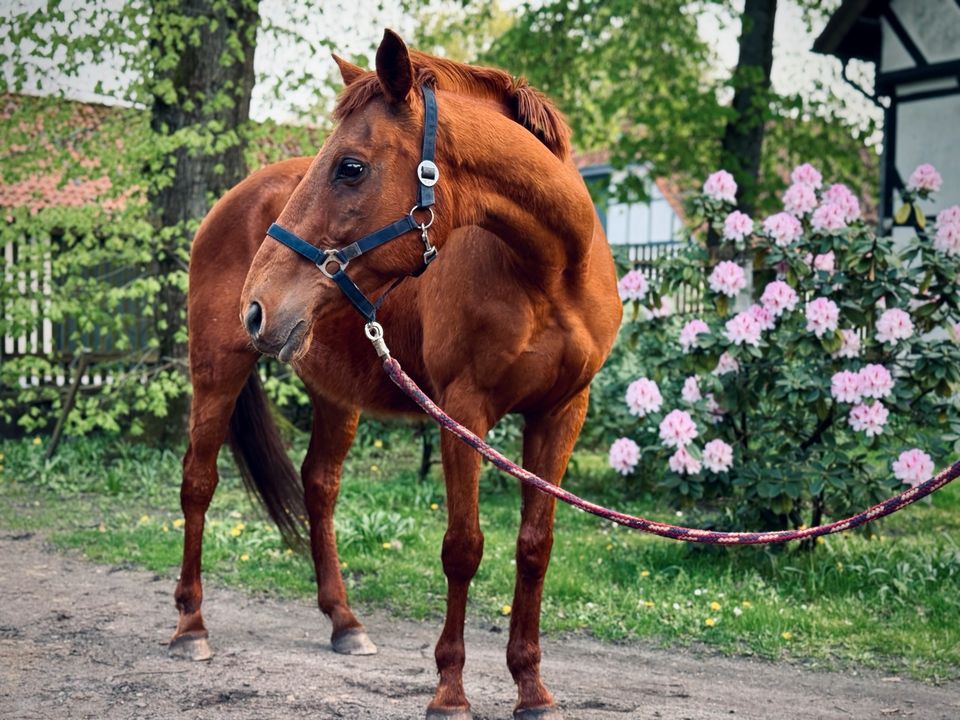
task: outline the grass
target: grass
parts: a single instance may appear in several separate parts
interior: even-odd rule
[[[667,647],[692,646],[726,653],[796,661],[823,668],[866,666],[934,682],[960,676],[960,486],[949,486],[931,498],[862,533],[828,537],[812,553],[786,549],[733,548],[728,551],[697,547],[641,535],[560,505],[551,568],[547,579],[541,624],[546,632],[587,632],[606,640],[646,639]],[[42,445],[29,440],[0,442],[0,528],[43,532],[56,546],[78,549],[95,562],[130,565],[175,575],[183,537],[178,505],[179,456],[136,445],[97,439],[66,443],[52,463],[42,461]],[[354,605],[383,607],[396,615],[416,619],[443,617],[445,585],[438,553],[446,522],[442,486],[436,476],[424,484],[415,479],[416,453],[410,445],[361,448],[348,462],[337,517],[343,572]],[[222,482],[208,516],[204,550],[204,576],[230,585],[292,597],[314,597],[312,565],[282,546],[277,532],[252,508],[228,459],[221,459]],[[481,522],[486,536],[484,561],[471,589],[471,616],[505,628],[512,597],[519,494],[515,484],[488,470],[481,484]],[[664,519],[678,519],[648,497],[627,499],[619,480],[602,469],[602,459],[586,455],[565,482],[575,492],[626,511]]]

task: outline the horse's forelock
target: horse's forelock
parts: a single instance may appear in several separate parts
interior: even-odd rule
[[[417,84],[426,84],[440,90],[460,93],[500,102],[514,120],[527,129],[559,158],[566,159],[570,151],[569,141],[570,129],[561,113],[545,95],[531,86],[522,78],[518,79],[499,69],[473,66],[411,50],[410,55],[417,77]],[[365,106],[374,98],[382,96],[383,92],[375,72],[370,71],[342,90],[333,115],[339,121]]]

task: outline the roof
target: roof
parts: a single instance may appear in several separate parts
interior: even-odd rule
[[[840,6],[830,18],[827,24],[813,45],[814,52],[827,55],[834,55],[842,60],[857,59],[873,62],[879,61],[881,48],[881,35],[880,16],[889,4],[889,0],[843,0]]]

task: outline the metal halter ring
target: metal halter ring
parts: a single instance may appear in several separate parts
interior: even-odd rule
[[[435,215],[432,207],[422,208],[416,205],[410,210],[409,215],[421,230],[425,230],[431,227],[435,219]],[[416,223],[416,219],[413,214],[419,209],[425,210],[430,213],[430,221],[424,224],[420,223]]]
[[[350,262],[342,260],[335,254],[339,251],[332,249],[327,249],[324,256],[319,262],[315,263],[317,268],[328,278],[332,279],[336,273],[344,270]],[[330,272],[327,268],[328,264],[332,262],[337,265],[336,271]]]
[[[377,321],[373,321],[366,324],[364,328],[364,331],[367,338],[372,341],[376,341],[382,339],[384,335],[383,327]]]

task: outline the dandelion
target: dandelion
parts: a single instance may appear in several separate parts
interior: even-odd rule
[[[293,554],[293,550],[289,548],[288,548],[284,550],[284,555],[288,556],[292,556]]]
[[[164,533],[168,533],[169,532],[169,528],[167,524],[165,522],[161,527],[161,531]]]
[[[712,601],[710,604],[710,609],[714,611],[718,611],[722,608],[721,607],[720,603],[716,601]]]
[[[629,475],[634,469],[639,462],[640,454],[639,446],[632,440],[628,438],[622,437],[615,441],[610,447],[608,460],[611,467],[615,470],[623,475]]]
[[[348,564],[346,561],[342,561],[340,564],[340,568],[342,569],[346,569],[348,568]]]
[[[723,261],[718,264],[711,273],[708,279],[709,287],[715,292],[720,293],[729,297],[734,297],[738,292],[746,287],[746,277],[743,268],[734,262],[730,261]]]
[[[33,445],[37,446],[41,445],[42,442],[40,437],[35,437],[33,440]]]
[[[781,632],[781,636],[783,640],[787,641],[791,640],[793,636],[792,632],[788,631]]]
[[[902,452],[892,464],[892,469],[896,478],[909,485],[915,487],[933,478],[934,464],[929,455],[917,448]]]
[[[689,444],[697,436],[698,432],[695,424],[689,413],[675,408],[661,422],[659,426],[659,435],[665,447],[683,447]]]
[[[373,463],[370,467],[370,471],[376,474],[380,474],[380,469],[378,465]]]
[[[383,440],[378,438],[376,439],[375,439],[373,444],[375,449],[382,449],[384,445]]]
[[[718,620],[714,618],[710,617],[706,618],[704,622],[707,627],[713,627],[717,624]]]
[[[641,577],[649,577],[651,573],[650,572],[649,570],[642,570],[640,574]]]
[[[652,608],[656,606],[654,602],[649,600],[645,600],[643,603],[644,607],[648,608]]]
[[[391,549],[392,547],[392,543],[390,542],[383,542],[382,544],[382,548],[385,549]]]
[[[504,604],[500,609],[501,615],[505,616],[509,616],[512,611],[512,607],[508,604]]]
[[[613,548],[614,547],[612,543],[611,544],[607,544],[606,549],[609,553],[610,550],[611,552]]]
[[[178,529],[184,526],[185,522],[183,518],[178,518],[172,521],[174,522],[172,523],[174,528]]]
[[[908,313],[898,308],[893,308],[884,311],[876,323],[876,337],[879,342],[895,345],[901,340],[909,339],[914,333],[914,326]]]
[[[230,529],[229,534],[233,537],[239,537],[245,529],[245,523],[238,523]]]
[[[737,185],[732,175],[728,172],[721,169],[711,174],[704,183],[703,192],[706,196],[712,199],[731,203],[735,203],[735,197],[737,189]]]
[[[239,556],[240,561],[245,562],[249,561],[250,557],[248,553],[244,553]]]
[[[663,399],[658,387],[655,382],[646,378],[641,378],[629,384],[626,394],[626,403],[631,415],[643,417],[652,412],[657,412],[662,405]]]
[[[438,503],[434,502],[435,503],[431,503],[430,508],[433,511],[435,511],[439,509],[439,507]]]
[[[752,603],[748,600],[744,600],[741,602],[741,606],[748,609],[752,607]]]
[[[150,521],[150,517],[148,515],[144,514],[139,519],[138,524],[142,525],[146,524]]]
[[[646,294],[648,290],[648,283],[643,273],[638,270],[631,270],[624,275],[618,282],[618,290],[622,301],[635,300],[641,300]]]

